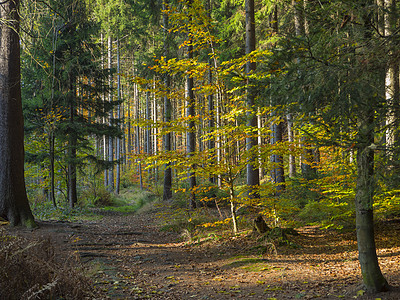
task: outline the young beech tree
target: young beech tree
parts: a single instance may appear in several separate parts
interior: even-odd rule
[[[23,121],[21,95],[20,54],[19,25],[19,0],[3,1],[0,7],[0,41],[1,45],[0,50],[0,120],[1,124],[0,129],[0,217],[7,219],[11,225],[23,225],[29,227],[35,227],[34,218],[30,209],[25,187],[24,174],[24,166]]]

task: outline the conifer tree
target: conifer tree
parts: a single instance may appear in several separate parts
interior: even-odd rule
[[[10,222],[12,226],[21,225],[28,227],[35,227],[35,222],[29,204],[25,188],[24,173],[24,167],[23,120],[21,96],[20,55],[19,22],[19,0],[4,1],[0,7],[0,67],[2,74],[0,81],[0,119],[2,126],[0,126],[0,216]]]

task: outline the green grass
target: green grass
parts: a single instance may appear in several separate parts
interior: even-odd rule
[[[227,268],[239,268],[243,269],[247,271],[255,272],[266,271],[270,271],[279,268],[277,268],[266,263],[268,259],[256,258],[242,258],[226,265],[224,266]]]
[[[146,191],[138,190],[130,188],[125,190],[121,191],[120,195],[114,196],[112,200],[113,205],[102,207],[101,210],[117,212],[125,214],[129,214],[134,213],[138,211],[155,200],[156,196],[150,192]]]
[[[43,220],[73,221],[86,220],[97,220],[102,218],[102,211],[108,212],[110,211],[125,214],[130,214],[134,213],[148,205],[156,199],[156,196],[150,192],[137,189],[132,188],[121,191],[120,195],[112,195],[111,200],[112,205],[95,207],[93,204],[87,203],[83,206],[77,206],[72,209],[68,208],[66,203],[59,203],[57,209],[50,202],[44,201],[38,202],[31,204],[32,211],[36,219]],[[96,211],[92,209],[96,207]]]

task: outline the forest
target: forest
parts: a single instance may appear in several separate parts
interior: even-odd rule
[[[176,243],[210,252],[214,259],[217,252],[254,255],[240,261],[241,266],[258,265],[257,275],[249,279],[247,293],[236,280],[217,291],[194,290],[192,295],[184,294],[177,275],[163,275],[169,284],[154,283],[154,288],[146,281],[130,289],[130,294],[107,294],[110,299],[212,299],[245,298],[280,299],[319,298],[400,299],[399,257],[400,241],[396,235],[400,222],[400,6],[396,0],[333,1],[317,0],[28,0],[4,0],[0,4],[0,242],[0,299],[84,299],[101,298],[84,275],[80,282],[68,282],[89,294],[79,294],[75,288],[62,290],[64,277],[53,270],[44,282],[10,285],[8,272],[15,254],[39,250],[44,242],[28,242],[41,231],[70,233],[70,250],[80,254],[80,268],[88,269],[85,258],[109,257],[103,251],[106,246],[135,248],[128,238],[133,234],[145,236],[159,232],[160,245]],[[330,255],[329,244],[346,250],[357,264],[351,274],[340,278],[360,284],[349,292],[316,290],[315,295],[307,294],[309,279],[275,286],[266,279],[256,279],[263,272],[290,270],[291,265],[260,267],[276,255],[305,255],[313,243],[320,245],[323,254]],[[131,254],[134,263],[119,259],[118,271],[126,265],[155,268],[144,256],[153,254],[157,263],[163,256],[148,248],[145,255]],[[99,248],[102,230],[110,236],[109,245]],[[136,275],[151,274],[150,269],[135,269]],[[22,291],[11,297],[4,286]],[[214,284],[222,284],[223,275],[214,275]],[[202,263],[193,258],[193,269]],[[26,260],[39,261],[40,255]]]

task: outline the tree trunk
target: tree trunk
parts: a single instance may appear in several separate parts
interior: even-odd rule
[[[71,209],[74,207],[77,202],[77,174],[76,170],[77,148],[77,137],[74,126],[76,110],[76,95],[75,82],[74,75],[70,74],[71,78],[70,79],[70,105],[69,119],[68,146],[67,150],[68,156],[68,187],[67,185],[68,193],[68,202]]]
[[[187,136],[187,154],[190,158],[195,151],[195,145],[196,141],[195,136],[196,135],[194,118],[195,116],[195,99],[193,90],[194,86],[194,82],[193,78],[188,74],[186,79],[187,89],[187,117],[189,118]],[[190,192],[191,196],[190,197],[189,206],[191,209],[196,208],[196,198],[194,190],[196,186],[196,176],[194,170],[195,166],[192,164],[189,168],[188,176]],[[190,34],[188,34],[188,39],[187,56],[190,61],[193,57],[193,51],[192,38]],[[192,4],[192,0],[187,1],[190,8]]]
[[[170,200],[172,197],[172,175],[171,162],[167,162],[164,167],[163,195],[163,200],[166,201]],[[167,61],[169,58],[169,38],[168,31],[169,25],[168,18],[168,14],[164,12],[163,16],[164,38],[164,55]],[[172,109],[171,102],[167,94],[164,97],[164,121],[167,125],[171,121],[172,117]],[[172,150],[171,145],[171,133],[167,132],[164,136],[164,151],[168,152]],[[164,84],[166,89],[170,88],[170,79],[168,74],[164,74]],[[167,0],[163,1],[163,10],[166,10]]]
[[[257,138],[252,130],[257,130],[257,118],[255,108],[255,92],[254,88],[250,87],[250,80],[248,80],[247,97],[247,107],[249,111],[247,114],[247,125],[250,129],[250,136],[246,137],[246,150],[253,153],[248,160],[247,167],[247,184],[249,188],[249,197],[254,198],[258,198],[260,197],[258,189],[260,184],[259,175],[259,171],[256,165],[257,155],[254,148],[257,147]],[[246,20],[246,54],[248,54],[255,50],[256,39],[255,38],[255,23],[254,4],[254,0],[245,0]],[[253,62],[246,62],[246,73],[249,74],[255,71],[257,65]]]
[[[151,154],[152,156],[152,151],[151,132],[151,127],[149,124],[146,126],[145,135],[145,153],[150,156]],[[148,90],[146,93],[146,105],[145,116],[146,122],[150,122],[151,120],[151,114],[150,97],[150,93]],[[148,170],[148,179],[150,182],[151,178],[151,171],[152,171],[149,167]]]
[[[374,141],[374,111],[371,108],[362,115],[360,113],[358,139],[361,142],[357,150],[357,180],[355,201],[356,207],[356,223],[359,258],[364,285],[368,291],[375,292],[385,291],[388,287],[387,283],[381,272],[378,261],[374,237],[373,208],[373,199],[375,183],[374,176],[374,151],[371,147]]]
[[[270,159],[272,164],[271,176],[276,186],[276,195],[278,195],[285,190],[285,180],[284,173],[283,156],[275,153],[276,154],[272,154]],[[283,123],[280,117],[278,122],[274,122],[271,126],[272,135],[271,138],[271,144],[274,145],[282,142],[283,138]],[[278,10],[275,4],[273,15],[273,23],[272,25],[273,31],[276,35],[278,32]],[[275,116],[276,114],[275,109],[270,115]]]
[[[272,154],[271,157],[272,168],[271,172],[271,176],[276,186],[275,191],[276,189],[276,195],[278,195],[285,190],[285,178],[284,173],[283,156],[279,154]],[[271,144],[274,145],[278,143],[282,142],[283,131],[282,126],[283,128],[282,121],[277,124],[275,123],[271,125],[272,136],[271,137]]]
[[[117,110],[118,126],[121,127],[121,102],[120,104],[121,98],[121,86],[120,65],[120,43],[118,38],[117,43],[117,88],[118,106]],[[120,181],[121,163],[120,159],[121,155],[121,138],[118,137],[116,140],[116,152],[117,168],[116,172],[115,193],[119,195],[120,189]]]
[[[110,192],[114,191],[114,168],[113,164],[114,160],[114,152],[113,137],[109,135],[108,140],[108,159],[110,166],[108,172],[108,189]],[[112,39],[110,35],[108,38],[108,69],[111,70],[112,66]],[[113,111],[111,108],[109,116],[109,124],[113,126]],[[112,89],[113,83],[112,75],[110,73],[109,80],[109,86],[111,90]],[[113,97],[112,92],[110,89],[109,95],[109,101],[110,105],[113,101]]]
[[[394,46],[389,55],[388,60],[385,79],[385,95],[388,107],[388,111],[386,121],[387,130],[386,131],[386,146],[388,150],[388,157],[392,159],[394,148],[398,139],[398,122],[397,118],[398,114],[398,109],[396,109],[399,103],[399,94],[400,90],[399,85],[399,64],[397,60],[397,56],[395,57],[396,46]],[[384,34],[390,44],[392,34],[396,31],[397,16],[396,13],[396,0],[384,0]],[[393,164],[390,162],[389,167]]]
[[[30,209],[25,187],[24,172],[24,135],[21,93],[20,58],[19,23],[19,16],[18,12],[19,4],[18,0],[12,1],[4,1],[0,7],[0,17],[2,20],[0,30],[0,68],[1,72],[0,85],[0,197],[0,217],[9,221],[12,226],[22,225],[28,227],[35,227],[34,218]]]
[[[288,141],[292,146],[294,142],[293,123],[292,118],[292,114],[288,113],[287,116],[287,129]],[[296,176],[296,159],[294,155],[293,154],[289,154],[289,177],[292,178]]]
[[[57,207],[55,196],[55,147],[55,139],[53,129],[49,134],[49,150],[50,170],[50,190],[49,199],[53,204],[54,207]]]

